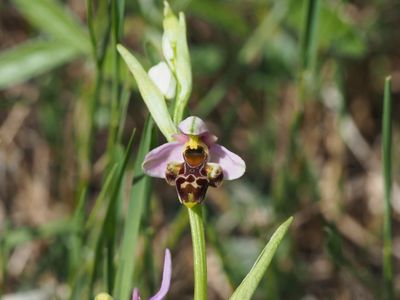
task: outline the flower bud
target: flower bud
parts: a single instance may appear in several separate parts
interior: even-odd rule
[[[109,294],[105,293],[99,293],[101,294],[97,294],[95,298],[95,300],[113,300],[113,299]]]
[[[176,91],[176,81],[173,74],[168,66],[165,62],[161,62],[151,68],[148,72],[150,78],[160,90],[163,95],[166,99],[171,99],[175,97]]]
[[[178,35],[179,37],[179,23],[178,19],[174,14],[171,9],[167,1],[164,1],[164,16],[163,25],[164,31],[162,39],[162,48],[164,56],[168,64],[173,71],[175,71],[176,50]]]

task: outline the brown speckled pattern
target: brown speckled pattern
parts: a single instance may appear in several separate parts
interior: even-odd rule
[[[170,163],[167,168],[166,175],[166,181],[171,185],[175,185],[179,199],[181,203],[186,203],[190,202],[201,203],[204,198],[208,188],[208,186],[217,187],[222,183],[223,177],[222,170],[219,169],[213,174],[214,165],[211,165],[206,162],[194,167],[189,165],[186,161],[185,163],[178,164]]]

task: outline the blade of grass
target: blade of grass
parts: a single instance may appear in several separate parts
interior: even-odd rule
[[[112,94],[110,106],[111,114],[111,118],[109,126],[109,133],[107,149],[109,156],[112,156],[113,149],[116,142],[118,130],[119,121],[121,118],[121,89],[120,58],[117,48],[121,38],[123,26],[123,18],[122,20],[124,9],[124,1],[113,0],[111,4],[112,18],[112,47],[111,45],[113,60],[113,73]]]
[[[86,33],[77,18],[65,7],[58,1],[52,0],[13,0],[18,10],[36,27],[40,30],[48,34],[55,39],[60,40],[71,47],[78,49],[82,52],[89,53],[90,51],[90,43]]]
[[[191,14],[195,15],[202,19],[206,20],[207,22],[215,25],[219,28],[222,28],[228,32],[234,35],[246,35],[249,30],[249,26],[246,22],[242,14],[226,2],[207,1],[203,0],[204,1],[191,1],[190,6]]]
[[[319,10],[319,0],[308,0],[305,14],[303,36],[302,35],[300,61],[299,92],[300,99],[304,101],[305,99],[309,98],[308,95],[310,91],[314,90],[315,86],[314,71],[316,60],[317,38],[317,34]]]
[[[383,167],[384,189],[384,199],[385,203],[384,214],[383,237],[384,241],[383,252],[383,257],[384,289],[385,299],[394,299],[393,273],[392,232],[392,215],[391,202],[392,180],[392,117],[391,81],[391,77],[387,77],[385,81],[383,111],[383,122],[382,126],[383,130],[383,140],[382,147]]]
[[[0,286],[0,295],[3,295],[5,292],[6,284],[8,281],[8,273],[7,262],[9,261],[10,253],[10,249],[7,245],[5,241],[8,235],[9,227],[8,229],[9,225],[7,221],[5,223],[0,236],[0,257],[1,277],[2,283]]]
[[[134,130],[128,143],[122,163],[118,171],[116,180],[113,184],[106,210],[106,215],[100,227],[100,229],[94,238],[94,253],[95,251],[94,260],[94,264],[89,276],[90,276],[89,293],[89,298],[93,298],[93,289],[96,277],[96,274],[101,261],[102,248],[107,247],[107,255],[112,259],[114,255],[110,252],[114,252],[114,240],[116,233],[116,202],[123,183],[123,179],[127,165],[131,157],[132,153],[133,141],[135,133],[135,130]],[[110,280],[115,277],[113,275],[113,265],[108,271],[112,274],[107,274],[106,278]],[[108,281],[108,291],[111,291],[113,287],[113,282]],[[110,268],[110,258],[107,263]]]
[[[118,168],[117,164],[110,169],[103,185],[95,201],[95,205],[90,214],[85,226],[85,231],[89,233],[88,240],[87,244],[88,248],[95,249],[98,242],[99,242],[101,231],[101,227],[97,222],[103,222],[105,211],[101,215],[101,208],[108,207],[108,203],[111,198],[107,197],[111,190],[112,184],[115,180],[115,175]],[[70,285],[72,288],[70,299],[75,299],[80,298],[80,293],[84,286],[87,286],[81,282],[92,278],[93,271],[95,268],[91,265],[95,266],[100,262],[94,261],[89,261],[83,268],[81,263],[78,270],[72,274],[72,278],[70,280]],[[79,253],[80,257],[81,259],[81,253]]]
[[[316,42],[318,22],[319,8],[319,0],[308,0],[307,8],[306,11],[305,26],[302,39],[301,52],[301,61],[302,65],[301,66],[303,71],[312,68],[315,61],[316,51]]]
[[[80,186],[77,193],[78,197],[78,202],[73,215],[71,223],[73,227],[78,229],[72,233],[68,238],[68,243],[70,259],[69,266],[69,275],[71,276],[70,280],[72,280],[72,277],[75,272],[79,268],[81,260],[81,252],[83,244],[83,233],[85,213],[85,206],[87,191],[87,186],[84,187]]]
[[[255,291],[259,283],[267,269],[276,251],[284,236],[293,220],[293,217],[291,217],[283,223],[279,227],[272,236],[270,240],[260,254],[252,268],[230,298],[230,300],[247,300],[251,298]]]
[[[64,63],[73,60],[81,53],[76,49],[59,41],[53,41],[35,40],[24,43],[0,53],[0,89],[8,87],[22,82],[52,69]]]
[[[117,29],[118,33],[117,34],[119,38],[117,39],[119,40],[121,39],[123,34],[124,28],[124,24],[125,6],[125,0],[116,0],[116,11],[118,19]]]
[[[134,130],[129,141],[125,154],[122,165],[112,192],[105,220],[105,234],[106,240],[107,262],[107,280],[108,278],[107,285],[109,291],[113,291],[115,271],[113,260],[114,256],[115,239],[117,234],[117,211],[119,194],[123,187],[123,180],[125,173],[126,168],[132,154],[133,141],[135,130]]]
[[[134,255],[138,237],[141,220],[145,204],[149,197],[150,191],[150,180],[148,176],[141,176],[133,185],[130,195],[130,199],[124,227],[119,259],[119,263],[115,280],[113,294],[116,299],[128,299],[132,289],[133,273],[135,266],[135,257]],[[142,170],[141,166],[144,158],[150,149],[152,131],[153,127],[153,123],[149,118],[146,123],[143,132],[137,156],[135,161],[134,170],[135,176],[142,174]]]
[[[285,17],[288,7],[287,0],[282,0],[280,1],[276,1],[272,7],[273,8],[268,9],[263,18],[261,22],[246,41],[243,46],[240,50],[238,57],[241,62],[248,64],[252,62],[261,52],[263,49],[265,44],[270,40],[277,29],[281,21]]]
[[[98,218],[99,211],[101,208],[105,203],[104,202],[106,199],[107,192],[109,192],[110,187],[116,171],[117,169],[117,165],[113,165],[115,166],[112,166],[105,180],[98,196],[96,199],[95,204],[88,218],[88,220],[85,227],[88,230],[94,227],[97,216]]]

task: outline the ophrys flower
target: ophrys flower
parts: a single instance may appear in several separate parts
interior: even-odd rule
[[[172,264],[170,251],[166,248],[164,262],[164,266],[162,280],[160,290],[153,296],[148,299],[150,300],[163,300],[166,295],[169,289],[170,285],[172,269]],[[138,289],[136,288],[135,288],[132,295],[132,300],[141,300],[140,294]]]
[[[153,296],[148,299],[149,300],[163,300],[166,295],[170,287],[171,276],[172,272],[172,265],[171,254],[168,248],[167,250],[166,248],[165,253],[163,272],[162,280],[160,290]],[[96,295],[95,300],[113,300],[114,298],[110,295],[106,293],[101,293]],[[132,300],[141,300],[140,294],[138,288],[134,288],[132,295]]]
[[[165,178],[168,183],[175,186],[180,202],[189,207],[202,202],[209,186],[213,187],[217,187],[221,184],[223,179],[232,180],[241,177],[245,171],[245,162],[240,157],[217,143],[216,145],[217,137],[209,132],[204,122],[199,117],[191,116],[186,119],[179,124],[180,133],[174,135],[174,141],[162,145],[154,149],[146,155],[143,165],[143,169],[146,174],[154,177]]]

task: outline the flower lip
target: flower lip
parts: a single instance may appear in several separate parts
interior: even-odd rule
[[[207,134],[209,131],[204,121],[199,118],[195,116],[190,116],[181,122],[178,127],[183,134],[188,135],[201,136],[199,135]]]

